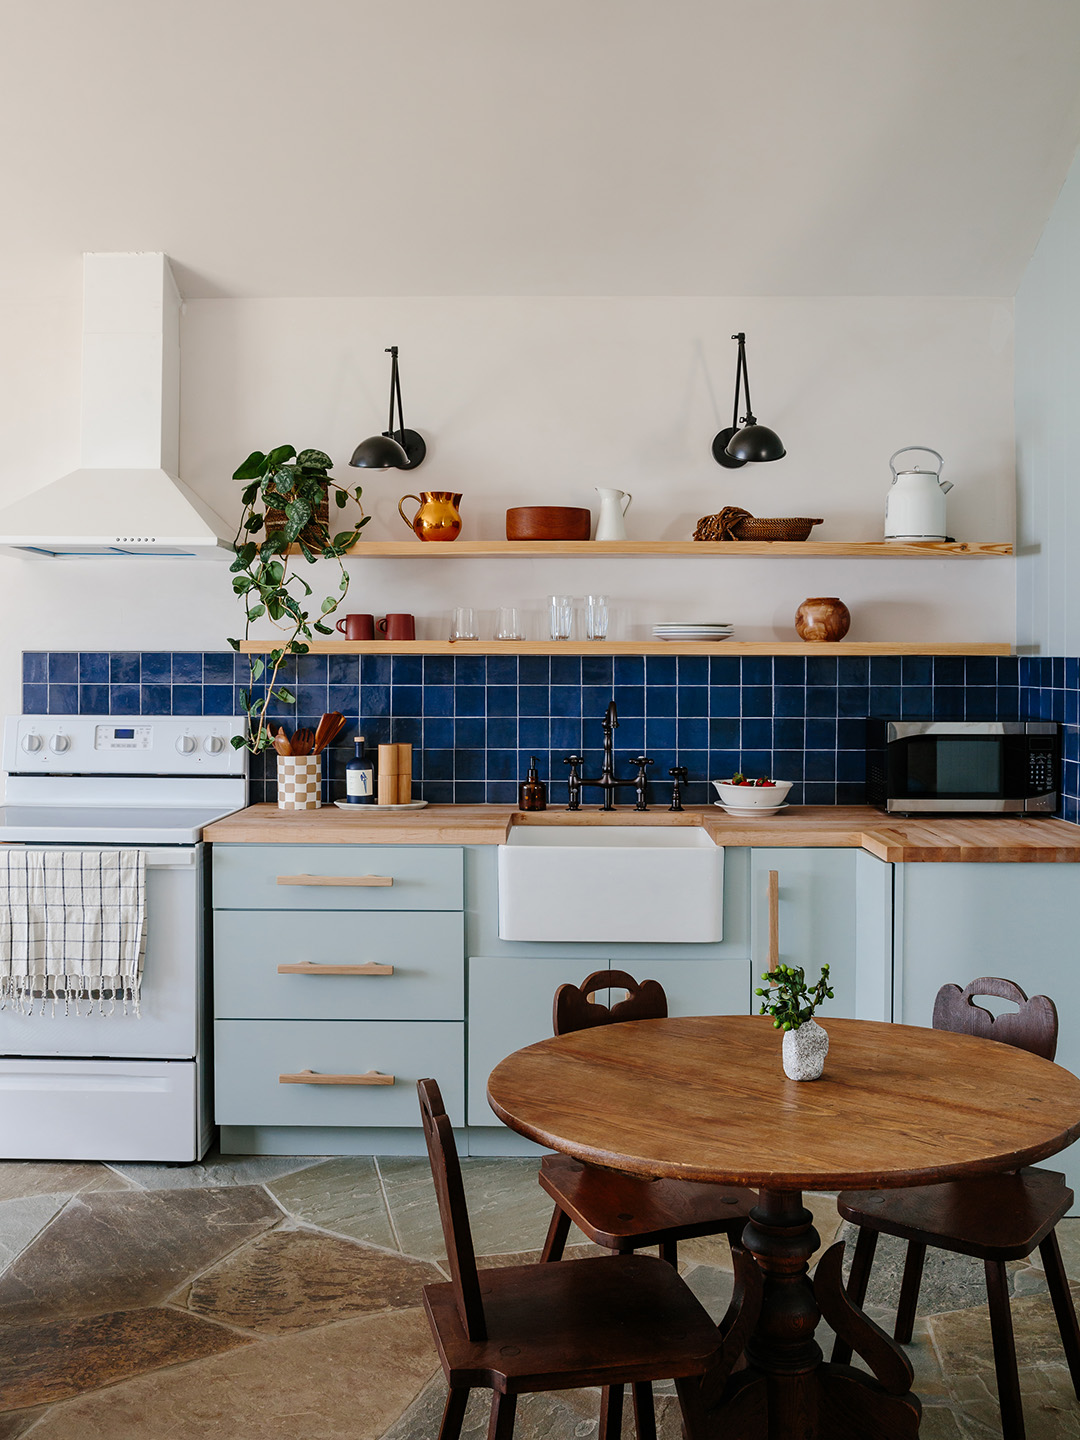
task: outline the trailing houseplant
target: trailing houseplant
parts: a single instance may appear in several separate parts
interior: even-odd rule
[[[246,482],[242,495],[243,510],[234,541],[233,588],[245,607],[244,640],[250,637],[252,624],[266,615],[284,634],[266,657],[250,656],[250,686],[240,691],[240,702],[249,722],[246,736],[233,738],[233,745],[258,754],[272,745],[266,710],[271,700],[293,705],[296,695],[278,683],[278,674],[287,656],[307,653],[314,633],[330,635],[334,632],[325,619],[336,610],[348,591],[349,577],[342,559],[368,522],[361,503],[362,487],[343,486],[328,474],[334,462],[321,450],[280,446],[265,454],[255,450],[234,473],[233,479]],[[336,592],[323,598],[315,615],[312,587],[291,564],[294,548],[309,564],[321,559],[336,560],[339,572]],[[361,517],[352,528],[330,535],[329,506],[331,496],[339,509],[353,500],[361,507]],[[233,650],[240,650],[240,639],[228,639]],[[265,689],[255,688],[265,675]]]
[[[813,1019],[816,1009],[827,999],[834,998],[834,990],[828,985],[829,968],[827,964],[822,966],[820,977],[812,987],[807,984],[803,967],[780,965],[760,977],[767,983],[767,988],[758,988],[754,993],[763,1000],[759,1014],[772,1016],[774,1027],[783,1031],[783,1062],[785,1073],[792,1080],[818,1079],[822,1071],[829,1044],[827,1032]]]

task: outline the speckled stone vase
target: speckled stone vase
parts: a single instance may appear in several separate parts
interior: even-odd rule
[[[786,1032],[783,1037],[782,1049],[783,1067],[787,1077],[795,1081],[814,1080],[821,1076],[829,1045],[829,1035],[814,1019],[805,1022],[797,1029]]]

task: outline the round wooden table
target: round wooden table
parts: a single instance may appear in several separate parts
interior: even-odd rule
[[[1051,1156],[1080,1136],[1080,1080],[1053,1063],[996,1042],[927,1029],[858,1020],[824,1019],[831,1043],[823,1077],[814,1082],[789,1082],[781,1068],[781,1037],[767,1017],[725,1016],[652,1020],[602,1026],[545,1040],[503,1059],[489,1077],[488,1102],[504,1124],[544,1146],[593,1164],[644,1175],[754,1186],[761,1192],[742,1239],[765,1274],[762,1309],[746,1351],[747,1368],[733,1375],[714,1406],[709,1427],[729,1440],[790,1437],[800,1440],[885,1440],[917,1433],[918,1405],[896,1378],[900,1365],[910,1386],[910,1365],[893,1341],[852,1313],[840,1286],[838,1263],[821,1266],[812,1285],[807,1262],[820,1243],[800,1192],[925,1184],[1009,1170]],[[885,1383],[823,1360],[813,1333],[822,1312],[836,1329],[846,1325],[851,1341]]]

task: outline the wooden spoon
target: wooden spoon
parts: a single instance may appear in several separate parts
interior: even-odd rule
[[[294,753],[289,740],[283,727],[280,727],[277,734],[272,737],[272,743],[274,748],[279,755],[285,756],[289,756]]]
[[[324,713],[321,718],[314,737],[313,748],[315,754],[321,753],[330,743],[339,730],[344,718],[340,712]]]
[[[311,754],[314,741],[314,732],[307,727],[294,732],[291,742],[292,754],[296,756],[307,756]]]

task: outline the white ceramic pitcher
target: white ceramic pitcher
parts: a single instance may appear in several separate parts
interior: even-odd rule
[[[627,535],[624,518],[632,502],[632,494],[613,488],[594,487],[600,498],[600,510],[595,537],[595,541],[619,541],[627,539]]]

